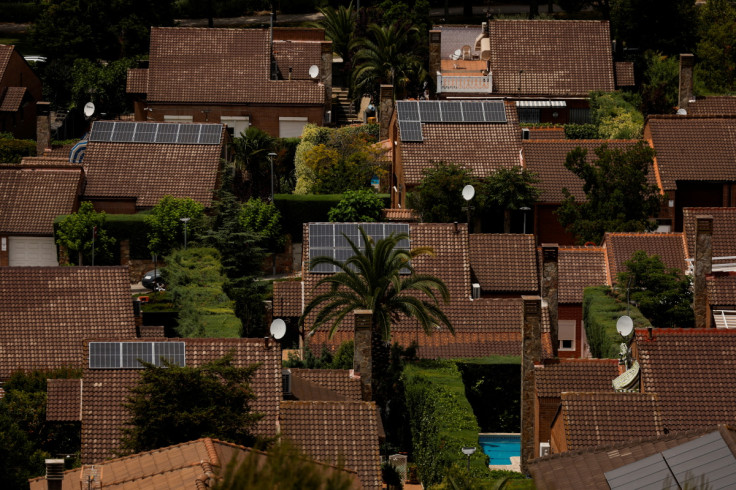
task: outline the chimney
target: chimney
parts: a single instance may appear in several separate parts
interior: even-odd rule
[[[528,474],[527,462],[536,457],[534,440],[535,436],[535,406],[536,402],[534,365],[541,362],[541,298],[537,296],[522,296],[523,308],[521,383],[521,472]]]
[[[333,75],[332,71],[333,65],[333,55],[332,42],[321,42],[321,52],[320,73],[319,77],[325,88],[325,110],[331,110],[332,98]]]
[[[694,54],[680,54],[679,94],[678,103],[680,109],[688,109],[689,102],[693,97],[693,78],[694,58]]]
[[[48,490],[61,490],[64,477],[64,459],[45,459],[47,486]]]
[[[542,244],[542,258],[543,256],[541,294],[543,299],[547,303],[550,323],[550,332],[553,357],[557,357],[559,344],[558,337],[558,286],[559,282],[558,277],[558,244]]]
[[[40,101],[36,103],[37,120],[36,137],[37,146],[36,147],[36,156],[43,156],[46,149],[51,149],[50,140],[50,103]]]
[[[354,335],[354,359],[353,368],[354,372],[360,376],[361,392],[363,401],[371,401],[372,397],[372,321],[373,310],[355,310],[354,313],[355,330]]]
[[[429,35],[429,72],[431,77],[436,77],[437,73],[441,71],[441,30],[430,30]]]
[[[712,239],[713,217],[704,215],[696,215],[696,222],[695,253],[694,276],[694,304],[695,328],[705,328],[707,324],[708,304],[706,281],[706,276],[712,274]]]
[[[386,140],[389,136],[389,126],[393,113],[394,102],[393,99],[393,85],[380,84],[379,103],[379,122],[380,126],[379,133],[379,140]]]

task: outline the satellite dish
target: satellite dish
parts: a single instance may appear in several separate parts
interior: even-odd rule
[[[633,328],[633,320],[628,315],[622,315],[617,321],[616,327],[618,332],[623,336],[628,336],[632,332]]]
[[[677,110],[677,115],[687,115],[687,110],[683,108],[681,108]]]
[[[271,324],[270,328],[270,332],[273,337],[277,340],[283,338],[286,332],[286,325],[283,319],[275,319]]]
[[[319,67],[316,65],[311,65],[309,69],[309,76],[313,79],[317,78],[319,76],[320,70],[319,72]]]
[[[463,188],[462,193],[463,198],[467,201],[469,201],[474,197],[475,191],[473,186],[469,184]]]
[[[89,118],[93,115],[95,111],[95,107],[94,103],[90,101],[90,102],[86,103],[83,110],[85,116]]]

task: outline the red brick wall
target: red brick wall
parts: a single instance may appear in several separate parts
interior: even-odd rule
[[[22,120],[19,113],[15,113],[14,117],[8,117],[4,118],[5,131],[12,131],[17,138],[35,139],[36,123],[36,102],[42,100],[42,86],[40,80],[20,54],[15,49],[12,54],[0,81],[0,93],[3,93],[6,87],[15,87],[24,86],[28,89],[22,105],[23,109]]]
[[[576,327],[575,350],[571,351],[559,350],[558,355],[561,358],[579,358],[582,356],[583,336],[582,332],[583,326],[582,304],[560,304],[558,307],[558,320],[572,320],[576,321]]]
[[[325,33],[323,29],[319,28],[280,27],[274,27],[273,32],[273,36],[274,40],[310,41],[325,41]]]
[[[556,454],[559,453],[566,452],[567,448],[563,417],[559,416],[555,421],[550,434],[550,438],[551,452]]]
[[[539,455],[539,444],[542,442],[549,442],[551,435],[551,426],[560,404],[560,398],[556,397],[552,398],[546,397],[537,398],[537,419],[538,423],[536,428],[537,436],[535,439],[536,455]]]
[[[575,242],[573,235],[567,232],[559,222],[557,216],[554,212],[559,206],[551,204],[539,204],[535,206],[534,229],[536,235],[538,244],[545,243],[556,243],[560,245],[573,245]]]

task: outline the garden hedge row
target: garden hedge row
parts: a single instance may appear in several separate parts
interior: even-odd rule
[[[127,239],[130,240],[130,259],[151,259],[151,254],[148,248],[148,228],[144,220],[146,212],[131,215],[125,214],[106,214],[105,230],[116,239],[116,244],[113,249],[114,250],[113,263],[118,264],[120,260],[120,242]],[[54,226],[55,234],[61,221],[69,215],[59,215],[54,221]]]
[[[290,234],[294,243],[298,243],[302,241],[303,228],[303,223],[316,222],[328,222],[328,211],[342,199],[343,194],[312,195],[278,194],[274,196],[274,202],[281,214],[282,218],[282,227],[285,233]],[[384,199],[385,207],[390,207],[390,198],[388,194],[379,195]]]
[[[618,300],[610,294],[610,288],[606,286],[587,287],[584,292],[583,307],[583,316],[587,338],[593,358],[618,358],[619,350],[622,339],[616,328],[617,320],[622,316],[627,314],[627,308],[625,303]],[[635,306],[631,305],[628,312],[634,323],[634,328],[644,328],[651,327],[650,323],[639,311]]]
[[[36,142],[32,140],[14,139],[10,139],[0,138],[0,163],[20,163],[23,157],[32,156],[36,156]]]

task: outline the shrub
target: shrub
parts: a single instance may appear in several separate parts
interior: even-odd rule
[[[184,245],[185,239],[189,241],[195,239],[202,232],[204,217],[204,206],[190,198],[177,198],[166,194],[144,219],[149,228],[148,239],[150,251],[162,255],[168,254],[172,249]],[[185,225],[180,219],[189,217],[190,221]]]
[[[626,304],[613,297],[608,286],[587,287],[584,292],[583,307],[583,316],[587,339],[593,358],[617,358],[621,341],[621,337],[616,330],[616,321],[622,316],[627,314]],[[635,306],[629,306],[629,315],[634,322],[634,328],[640,328],[652,327],[650,323],[639,311]]]
[[[86,201],[81,203],[79,210],[75,213],[66,216],[58,222],[56,233],[56,244],[65,247],[70,251],[77,252],[76,257],[78,265],[95,263],[97,265],[110,265],[114,259],[113,248],[116,239],[108,234],[106,228],[106,212],[96,212],[91,202]]]
[[[373,222],[380,221],[382,211],[384,207],[384,203],[380,196],[370,189],[362,189],[364,190],[348,191],[344,194],[342,199],[335,207],[331,208],[328,214],[329,220],[333,222]]]
[[[252,198],[243,204],[239,216],[239,223],[246,230],[259,236],[259,243],[262,247],[271,251],[276,251],[283,246],[285,239],[281,227],[281,214],[278,208],[272,203],[267,202],[257,198]]]
[[[0,137],[0,163],[20,163],[23,157],[32,156],[36,156],[36,142],[32,140],[25,140]]]
[[[598,139],[599,137],[597,126],[589,123],[590,124],[568,124],[564,126],[565,136],[568,139]]]

